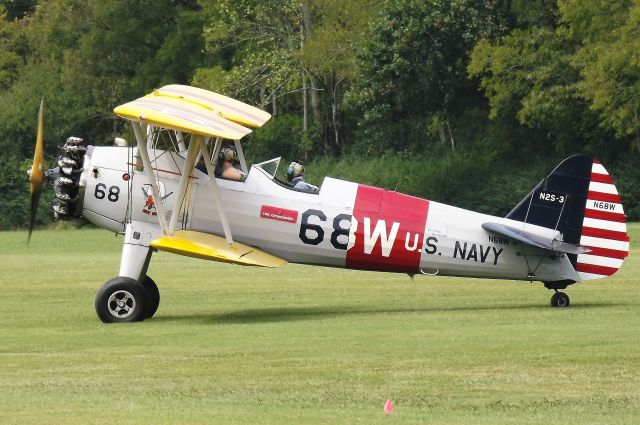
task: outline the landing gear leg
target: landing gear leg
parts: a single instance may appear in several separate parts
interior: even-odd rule
[[[146,275],[153,251],[149,246],[150,241],[159,235],[158,227],[139,222],[132,222],[127,224],[125,232],[125,240],[122,253],[119,276],[105,282],[96,295],[95,309],[100,320],[106,323],[133,322],[141,321],[153,316],[159,307],[160,296],[158,288],[154,281]]]
[[[569,297],[566,293],[555,290],[556,291],[551,298],[551,306],[554,307],[569,307],[570,305],[570,301]]]

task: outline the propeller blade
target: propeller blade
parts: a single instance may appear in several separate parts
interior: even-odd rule
[[[28,242],[30,242],[31,234],[34,226],[41,190],[45,180],[44,148],[43,143],[43,117],[44,99],[42,98],[40,105],[38,117],[38,123],[37,136],[33,162],[29,178],[30,184],[30,195],[31,199],[29,227],[28,234]]]

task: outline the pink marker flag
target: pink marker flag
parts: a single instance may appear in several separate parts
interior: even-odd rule
[[[389,399],[387,399],[385,404],[384,406],[384,410],[385,414],[391,414],[393,410],[393,405],[391,400]]]

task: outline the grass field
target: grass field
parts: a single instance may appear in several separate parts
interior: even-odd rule
[[[289,265],[276,271],[219,264],[155,253],[149,272],[161,288],[162,300],[156,317],[146,322],[123,325],[103,325],[94,313],[94,296],[101,283],[117,274],[122,238],[99,230],[40,231],[34,234],[30,248],[25,247],[26,233],[0,232],[0,424],[256,424],[269,423],[314,424],[356,423],[485,424],[640,424],[640,291],[639,226],[632,225],[632,254],[615,277],[569,287],[572,305],[568,310],[549,307],[550,293],[541,284],[426,277],[360,272]],[[383,408],[386,398],[394,401],[394,413],[385,416]]]

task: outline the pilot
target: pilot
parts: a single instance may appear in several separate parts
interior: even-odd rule
[[[236,154],[234,149],[230,147],[226,147],[221,150],[219,157],[219,166],[221,170],[221,174],[222,178],[230,180],[239,181],[244,180],[245,176],[243,172],[239,170],[234,167],[232,161]]]
[[[287,170],[287,181],[292,185],[294,190],[310,193],[318,193],[319,189],[315,186],[307,183],[304,180],[304,166],[301,161],[293,161],[289,166]]]

